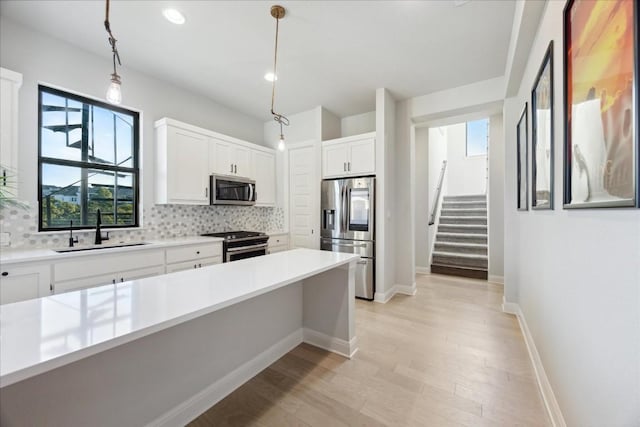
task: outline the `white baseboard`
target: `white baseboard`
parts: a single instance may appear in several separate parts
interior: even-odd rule
[[[488,282],[490,282],[504,285],[504,276],[492,275],[488,275]]]
[[[392,288],[385,292],[375,292],[374,297],[374,302],[381,303],[387,303],[397,292],[397,291],[394,285]]]
[[[176,406],[157,419],[147,425],[153,427],[185,425],[194,419],[273,363],[298,345],[303,342],[304,333],[302,327],[256,356],[184,402]]]
[[[502,311],[506,313],[516,315],[517,317],[518,313],[519,307],[517,303],[513,303],[507,302],[505,297],[503,295]]]
[[[504,312],[516,315],[527,346],[528,353],[532,363],[540,392],[542,396],[547,412],[554,427],[567,427],[560,408],[545,371],[534,341],[527,325],[526,320],[520,307],[517,303],[507,303],[503,296],[503,310]]]
[[[415,272],[418,274],[430,274],[430,267],[424,267],[416,266],[415,268]]]
[[[397,284],[393,286],[396,288],[396,293],[400,293],[400,294],[412,296],[416,294],[417,291],[416,282],[414,282],[410,285],[403,285]]]
[[[417,290],[416,283],[415,281],[412,285],[406,285],[394,284],[391,289],[383,293],[377,291],[374,295],[374,302],[382,303],[386,303],[398,293],[411,296],[415,295]]]
[[[304,328],[303,335],[303,341],[309,344],[343,356],[348,358],[352,358],[358,350],[357,344],[358,342],[357,337],[353,337],[350,341],[342,340],[308,328]]]

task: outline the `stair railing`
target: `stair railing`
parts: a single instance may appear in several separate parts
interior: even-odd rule
[[[443,184],[447,164],[447,160],[443,160],[443,163],[441,169],[437,187],[433,202],[429,221],[428,225],[430,226],[435,224],[435,221],[439,202]]]

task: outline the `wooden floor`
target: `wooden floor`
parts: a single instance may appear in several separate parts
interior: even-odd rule
[[[357,301],[356,333],[359,339],[359,351],[351,361],[303,343],[192,422],[191,426],[419,426],[550,426],[539,394],[525,344],[515,317],[501,312],[502,288],[484,281],[435,275],[417,276],[417,296],[395,296],[388,304]]]

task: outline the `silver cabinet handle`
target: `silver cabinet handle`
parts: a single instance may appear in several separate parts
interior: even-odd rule
[[[205,187],[205,195],[204,193],[205,197],[208,196],[208,187]]]
[[[237,173],[237,165],[234,165],[234,173],[238,174]]]
[[[343,165],[343,171],[346,171],[346,162],[344,162]]]
[[[231,167],[230,172],[233,173],[233,164],[231,164],[230,167]]]
[[[351,171],[351,162],[348,162],[348,171]]]

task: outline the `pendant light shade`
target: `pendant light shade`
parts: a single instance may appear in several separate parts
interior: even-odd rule
[[[109,14],[110,10],[110,0],[106,0],[106,8],[104,25],[108,35],[108,40],[111,47],[113,60],[113,72],[111,75],[111,82],[107,90],[106,99],[109,103],[117,105],[122,102],[121,83],[121,79],[117,72],[116,64],[121,65],[119,54],[116,45],[117,41],[113,35],[110,28]]]

